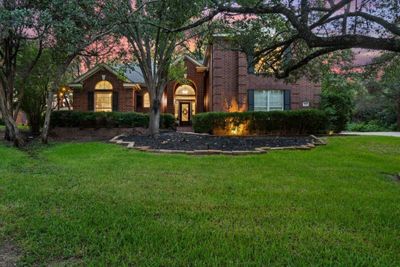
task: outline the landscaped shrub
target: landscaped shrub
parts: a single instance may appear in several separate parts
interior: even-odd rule
[[[379,124],[379,121],[373,120],[374,121],[365,122],[353,123],[349,123],[347,126],[347,130],[350,131],[369,132],[379,132],[390,131],[394,130],[394,127],[393,126],[389,127],[385,127]]]
[[[176,122],[175,118],[172,114],[166,113],[165,114],[161,114],[160,119],[160,128],[169,129],[169,128],[173,128],[175,126],[175,122]]]
[[[203,133],[224,134],[229,135],[254,134],[269,134],[290,135],[319,133],[324,132],[327,126],[327,117],[325,113],[319,110],[299,110],[297,111],[283,111],[261,112],[239,112],[235,113],[219,112],[201,113],[194,116],[193,121],[194,132]]]
[[[127,128],[134,127],[148,127],[149,122],[149,118],[148,114],[131,112],[90,112],[68,111],[56,111],[52,113],[51,120],[51,127],[68,127],[91,128],[111,128],[118,127],[122,128],[127,127]],[[175,120],[173,114],[161,114],[160,121],[160,128],[173,128]]]
[[[355,103],[355,107],[352,118],[352,124],[362,125],[367,124],[375,124],[387,130],[396,130],[396,124],[397,118],[397,114],[396,107],[392,101],[392,99],[390,100],[385,96],[381,94],[374,94],[364,93],[356,96]]]
[[[349,94],[343,93],[334,92],[330,92],[324,91],[321,96],[321,101],[320,108],[327,114],[329,122],[329,129],[338,132],[345,130],[348,123],[350,119],[352,114],[353,104],[352,100]]]

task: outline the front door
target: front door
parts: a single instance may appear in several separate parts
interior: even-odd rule
[[[190,124],[191,116],[191,103],[189,102],[180,102],[179,105],[179,117],[180,125],[188,125]]]

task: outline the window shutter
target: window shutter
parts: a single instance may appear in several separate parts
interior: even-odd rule
[[[289,67],[289,66],[291,62],[293,57],[292,52],[292,51],[291,47],[289,47],[284,51],[283,56],[283,62],[285,67]]]
[[[138,93],[136,93],[136,110],[141,110],[143,107],[143,96]]]
[[[88,96],[87,94],[88,100],[87,98],[88,111],[94,111],[94,92],[88,92]]]
[[[255,90],[252,89],[248,90],[248,111],[254,111],[254,91]]]
[[[285,90],[284,93],[284,110],[290,110],[291,108],[291,90]]]
[[[254,61],[253,63],[254,59],[254,55],[249,53],[248,55],[247,53],[247,57],[248,71],[247,69],[249,75],[250,74],[254,74],[255,72]]]
[[[119,111],[119,93],[117,92],[113,92],[112,99],[112,109],[114,112]]]

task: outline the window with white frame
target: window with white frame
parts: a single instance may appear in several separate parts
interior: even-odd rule
[[[284,110],[284,91],[282,90],[255,90],[254,93],[254,111],[267,111]]]

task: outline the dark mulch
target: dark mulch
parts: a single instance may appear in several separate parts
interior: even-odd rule
[[[249,151],[261,147],[285,147],[306,145],[307,144],[312,143],[312,138],[307,136],[286,137],[272,136],[237,137],[229,137],[205,135],[188,134],[176,132],[167,132],[165,133],[161,133],[158,137],[154,138],[144,135],[132,135],[120,138],[124,141],[131,142],[135,142],[135,146],[147,146],[153,149],[182,150],[192,151],[195,150],[210,150],[237,151]]]

